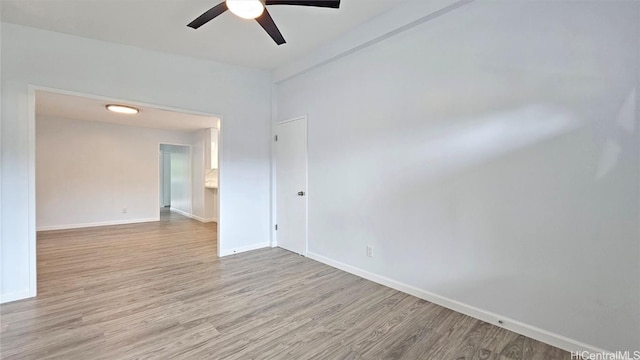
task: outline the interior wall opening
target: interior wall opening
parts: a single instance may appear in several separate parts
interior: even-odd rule
[[[36,235],[31,247],[32,270],[37,273],[37,244],[42,234],[52,231],[99,227],[116,231],[124,227],[162,222],[161,209],[172,210],[172,215],[186,218],[195,223],[215,223],[211,241],[217,243],[219,181],[218,138],[221,121],[219,117],[156,106],[50,89],[35,89],[34,93],[35,163],[35,219]],[[108,104],[128,105],[136,109],[136,113],[124,114],[111,112],[107,109]],[[37,280],[33,279],[32,288],[36,288]]]

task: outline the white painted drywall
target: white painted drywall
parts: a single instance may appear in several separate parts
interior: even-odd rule
[[[309,174],[309,252],[485,311],[500,315],[589,346],[611,350],[640,348],[640,278],[638,114],[640,2],[577,2],[477,1],[335,60],[320,66],[305,72],[298,69],[279,69],[275,74],[300,74],[278,84],[277,121],[308,114]],[[366,257],[366,244],[373,246],[375,258]]]
[[[199,221],[208,222],[212,222],[217,220],[217,212],[214,211],[217,207],[217,190],[214,190],[205,188],[205,178],[206,174],[209,170],[210,164],[210,149],[211,129],[204,129],[192,133],[192,141],[191,141],[193,153],[192,159],[193,165],[192,164],[193,172],[192,181],[193,185],[192,189],[193,195],[193,217]]]
[[[432,17],[448,12],[473,0],[403,0],[401,6],[397,5],[387,11],[383,15],[374,17],[364,22],[357,27],[341,35],[332,41],[326,42],[314,51],[305,54],[288,64],[277,68],[272,71],[272,80],[276,83],[286,80],[296,75],[335,60],[369,45],[391,36],[416,23],[427,21]]]
[[[171,208],[187,214],[192,214],[191,168],[190,147],[185,146],[171,150],[171,180],[172,204]]]
[[[1,205],[3,202],[2,192],[1,187],[0,190],[0,227],[3,222],[3,218],[2,214],[3,210],[3,206]],[[2,128],[1,119],[3,115],[2,108],[2,104],[0,100],[0,149],[1,151],[2,133]],[[0,69],[2,69],[2,26],[0,26]],[[0,228],[0,261],[4,261],[4,258],[1,243],[2,232]],[[24,289],[21,295],[19,291],[13,293],[14,298],[18,298],[22,296],[27,293]],[[3,93],[1,83],[2,85],[2,73],[0,70],[0,99],[2,99],[2,95]],[[0,187],[2,186],[1,180],[3,171],[1,166],[2,158],[0,153]],[[2,281],[3,275],[3,266],[0,266],[0,281]],[[4,297],[1,290],[2,286],[0,283],[0,301],[1,303]],[[0,19],[2,14],[2,6],[0,6]],[[270,218],[272,216],[270,213]]]
[[[35,137],[30,136],[35,130],[29,121],[30,102],[28,84],[46,87],[164,106],[222,116],[221,144],[220,203],[219,251],[223,254],[269,245],[269,234],[270,84],[270,76],[267,72],[184,57],[9,24],[2,22],[2,110],[2,227],[1,302],[35,294]]]
[[[188,143],[191,136],[187,133],[174,132],[88,121],[61,119],[38,116],[36,122],[36,205],[37,210],[36,225],[38,230],[62,229],[102,224],[158,220],[159,173],[158,168],[158,146],[159,142]]]
[[[192,211],[192,215],[198,219],[204,219],[205,194],[204,187],[204,175],[206,171],[205,166],[205,142],[204,135],[207,130],[199,130],[191,133],[191,138],[190,143],[192,147],[192,198],[193,204]]]
[[[210,139],[209,146],[209,164],[208,169],[218,169],[218,145],[219,131],[215,128],[210,128],[209,131],[209,141]]]
[[[218,188],[205,188],[205,216],[204,216],[207,221],[217,221],[218,217]]]
[[[217,181],[218,175],[218,155],[219,135],[219,131],[216,127],[204,132],[205,162],[205,177],[207,174],[217,180],[214,183],[220,183]],[[218,217],[218,194],[219,188],[205,188],[204,191],[205,200],[204,209],[204,217],[209,220],[217,221]]]

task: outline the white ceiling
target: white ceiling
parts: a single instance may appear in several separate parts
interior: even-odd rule
[[[105,99],[90,98],[42,91],[36,91],[36,115],[76,120],[107,122],[122,125],[152,128],[175,131],[188,132],[208,128],[217,127],[219,118],[206,116],[170,111],[124,102]],[[119,114],[106,110],[105,106],[112,103],[131,105],[141,110],[137,115],[129,115]]]
[[[340,9],[317,8],[302,6],[269,6],[268,9],[288,43],[278,47],[255,20],[243,20],[227,12],[197,30],[187,28],[186,24],[223,0],[0,0],[2,21],[85,37],[222,62],[265,69],[272,69],[290,62],[363,22],[380,14],[406,0],[342,0]]]

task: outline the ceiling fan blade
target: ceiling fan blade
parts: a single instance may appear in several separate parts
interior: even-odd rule
[[[222,2],[207,11],[186,26],[197,29],[221,14],[228,10],[226,2]]]
[[[263,14],[255,19],[279,46],[287,42],[284,38],[266,8],[263,13]]]
[[[340,0],[306,0],[308,1],[302,0],[266,0],[264,5],[290,5],[307,6],[320,7],[335,8],[339,8],[340,4]]]

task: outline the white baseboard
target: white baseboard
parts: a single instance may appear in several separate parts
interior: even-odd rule
[[[170,210],[172,212],[174,212],[187,217],[192,218],[192,214],[189,213],[182,210],[171,207]]]
[[[139,223],[159,221],[159,217],[155,217],[151,218],[131,219],[122,220],[108,221],[88,223],[72,224],[55,225],[47,226],[38,226],[36,230],[37,231],[64,230],[82,228],[104,226],[119,225]]]
[[[217,222],[217,219],[215,218],[204,218],[194,215],[189,216],[194,219],[204,223]]]
[[[192,214],[189,213],[179,209],[174,208],[170,208],[170,211],[174,212],[183,216],[191,218],[204,223],[217,222],[217,218],[205,218]]]
[[[255,244],[243,247],[230,249],[221,249],[220,252],[220,257],[237,254],[239,253],[246,252],[259,249],[266,248],[270,247],[270,246],[269,242],[267,242],[263,243]]]
[[[5,294],[1,294],[0,297],[0,303],[6,303],[10,302],[24,299],[32,297],[29,290],[25,290],[25,291],[16,292]]]
[[[530,325],[487,311],[411,286],[386,277],[375,274],[335,260],[308,251],[307,257],[333,267],[377,283],[414,296],[455,311],[500,327],[562,349],[568,351],[587,351],[593,353],[609,353],[604,350],[534,326]]]

